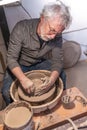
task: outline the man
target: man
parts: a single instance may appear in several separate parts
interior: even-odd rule
[[[33,92],[34,90],[33,82],[28,78],[25,76],[24,72],[26,72],[32,70],[51,70],[51,75],[48,81],[46,80],[42,86],[41,87],[42,94],[46,92],[54,84],[56,80],[59,76],[61,77],[64,82],[65,80],[65,75],[63,71],[63,61],[62,42],[62,38],[61,34],[64,29],[70,24],[71,19],[70,14],[68,9],[63,3],[59,2],[57,3],[49,4],[45,6],[44,7],[41,14],[40,19],[33,19],[20,21],[20,22],[16,24],[11,34],[8,48],[7,59],[7,70],[4,79],[2,91],[2,94],[5,100],[7,105],[12,102],[11,101],[9,90],[11,85],[11,84],[16,77],[20,82],[24,90],[29,94]],[[51,53],[51,57],[50,59],[46,56],[49,52]],[[40,93],[39,91],[36,93]]]

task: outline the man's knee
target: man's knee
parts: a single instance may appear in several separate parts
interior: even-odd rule
[[[2,96],[3,98],[6,103],[6,105],[9,105],[11,103],[11,99],[9,90],[3,89],[2,90]]]
[[[62,79],[64,87],[64,91],[66,88],[66,75],[65,71],[62,70],[60,74],[60,78]]]
[[[11,76],[8,72],[7,70],[4,76],[3,83],[3,85],[1,91],[3,97],[6,103],[7,106],[11,101],[10,92],[11,83],[13,82],[13,78]]]

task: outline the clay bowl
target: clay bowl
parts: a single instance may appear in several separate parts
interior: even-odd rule
[[[31,103],[29,102],[31,105],[33,109],[34,114],[35,113],[38,113],[44,111],[48,109],[53,109],[51,108],[55,107],[55,104],[56,106],[59,101],[60,101],[63,90],[63,83],[61,79],[62,78],[59,78],[58,83],[57,85],[56,83],[56,89],[52,97],[49,97],[51,98],[47,100],[42,102],[36,103]],[[10,94],[14,102],[15,102],[20,100],[24,100],[22,99],[21,99],[19,95],[18,94],[18,87],[19,83],[18,80],[15,80],[12,84],[10,88]],[[50,71],[44,70],[36,70],[33,72],[40,72],[46,75],[47,76],[48,76],[52,73]]]
[[[28,96],[30,95],[26,93],[20,85],[19,83],[18,88],[18,94],[20,98],[31,103],[36,103],[45,101],[51,99],[51,97],[54,93],[56,88],[55,85],[51,88],[53,89],[51,89],[46,93],[42,95],[38,96]],[[30,72],[29,72],[26,74],[28,78],[32,80],[34,84],[35,88],[39,88],[40,85],[43,84],[43,81],[40,79],[43,78],[46,76],[44,73],[38,72],[39,73],[32,71]]]
[[[66,94],[62,96],[61,100],[64,108],[68,109],[72,109],[75,105],[74,102],[74,98],[70,95]]]

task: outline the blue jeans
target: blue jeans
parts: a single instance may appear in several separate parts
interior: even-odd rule
[[[12,100],[10,96],[10,87],[12,83],[16,78],[15,77],[11,72],[9,69],[7,69],[5,75],[4,74],[3,84],[2,91],[1,89],[2,95],[6,103],[6,105],[9,105],[12,101]],[[33,70],[50,70],[51,64],[49,60],[45,60],[41,62],[27,67],[27,66],[20,65],[21,68],[23,72],[27,72]],[[60,76],[62,80],[64,85],[64,89],[66,89],[66,75],[64,71],[62,69]]]

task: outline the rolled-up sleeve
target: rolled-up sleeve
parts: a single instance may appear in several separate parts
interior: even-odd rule
[[[23,37],[24,33],[23,35],[23,26],[21,22],[19,23],[17,23],[14,28],[10,36],[9,44],[8,48],[7,57],[7,67],[9,67],[9,69],[13,69],[15,67],[19,66],[18,62],[18,58],[19,58],[22,45]]]

